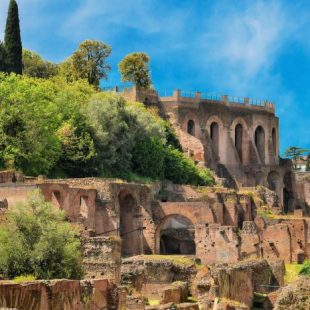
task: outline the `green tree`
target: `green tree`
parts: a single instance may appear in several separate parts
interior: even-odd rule
[[[58,278],[80,279],[82,276],[82,256],[80,239],[78,230],[65,220],[65,213],[59,209],[44,201],[44,197],[37,190],[30,195],[28,202],[19,204],[9,209],[6,215],[6,220],[0,224],[0,272],[6,277],[11,279],[17,276],[33,274],[37,279],[53,279]]]
[[[127,55],[119,64],[119,70],[122,77],[122,81],[126,82],[130,82],[134,83],[137,87],[146,89],[150,87],[152,82],[151,82],[149,65],[150,57],[145,53],[133,53]]]
[[[22,67],[23,69],[22,60],[22,45],[20,31],[19,14],[18,10],[18,6],[15,0],[10,0],[6,25],[4,42],[7,55],[7,72],[13,72],[17,74],[22,74]]]
[[[56,166],[58,171],[64,172],[66,176],[74,177],[78,177],[93,176],[99,173],[96,168],[96,163],[97,153],[95,147],[94,142],[90,134],[84,126],[82,119],[80,124],[79,122],[78,128],[73,126],[72,121],[64,122],[57,132],[59,138],[61,142],[62,148],[62,154]]]
[[[296,169],[296,160],[300,157],[310,152],[308,149],[301,148],[297,147],[290,147],[285,151],[284,156],[287,158],[293,159],[294,169]]]
[[[98,86],[101,79],[107,79],[108,73],[111,69],[110,65],[107,64],[107,60],[112,50],[110,46],[102,42],[93,40],[87,40],[82,42],[79,47],[73,54],[69,59],[67,59],[64,65],[70,73],[72,80],[85,79],[92,85]]]
[[[46,61],[38,54],[34,52],[29,50],[23,49],[23,74],[29,76],[39,78],[45,78],[45,79],[49,78],[58,74],[58,66],[52,62]]]
[[[145,139],[141,140],[136,143],[133,151],[132,166],[134,172],[142,176],[151,178],[155,180],[162,180],[164,177],[165,148],[162,142],[156,138],[152,138],[146,137]]]
[[[6,52],[3,42],[0,41],[0,72],[6,72],[7,68],[6,61]]]
[[[160,140],[165,140],[164,128],[162,126],[162,121],[158,118],[149,113],[142,103],[127,102],[121,97],[112,93],[101,93],[93,96],[85,109],[85,113],[88,122],[94,133],[95,144],[98,155],[98,160],[101,165],[101,170],[103,174],[108,173],[114,176],[125,177],[128,172],[130,172],[132,164],[132,154],[136,143],[144,138],[150,138],[155,137]]]

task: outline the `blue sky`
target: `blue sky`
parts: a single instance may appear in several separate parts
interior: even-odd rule
[[[310,107],[310,2],[306,0],[293,1],[217,0],[46,0],[19,0],[23,44],[25,48],[38,52],[46,59],[59,62],[69,56],[77,47],[80,42],[86,39],[95,39],[103,41],[111,45],[113,49],[109,62],[113,66],[108,81],[103,81],[103,87],[121,83],[116,64],[129,52],[140,51],[146,52],[152,57],[151,67],[154,86],[160,90],[177,88],[187,90],[210,92],[262,99],[268,99],[276,102],[276,111],[280,119],[281,151],[291,145],[310,148]],[[8,0],[0,0],[0,37],[3,36]]]

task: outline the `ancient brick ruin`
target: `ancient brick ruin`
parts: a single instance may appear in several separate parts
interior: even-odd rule
[[[267,102],[256,104],[247,98],[241,103],[226,96],[213,98],[200,93],[186,94],[176,90],[171,97],[159,97],[157,92],[145,93],[132,89],[125,91],[123,95],[142,102],[158,106],[162,116],[170,120],[176,131],[184,150],[199,165],[211,167],[217,174],[218,181],[230,187],[196,188],[163,182],[148,184],[129,183],[119,180],[94,178],[51,180],[43,177],[28,178],[14,171],[0,172],[0,215],[17,202],[25,201],[29,193],[35,189],[40,189],[46,199],[56,207],[65,210],[67,217],[71,222],[80,224],[83,228],[84,262],[86,280],[95,282],[63,284],[75,290],[72,297],[76,304],[75,309],[98,309],[82,305],[79,301],[88,284],[91,292],[97,284],[97,290],[103,290],[105,309],[145,309],[143,298],[127,297],[128,290],[118,285],[127,283],[146,298],[158,297],[163,305],[172,302],[179,304],[178,308],[158,308],[149,306],[149,309],[197,309],[198,305],[186,304],[187,295],[196,296],[211,310],[219,298],[231,299],[240,303],[247,309],[253,304],[253,292],[259,293],[264,290],[258,284],[283,286],[284,263],[301,262],[310,257],[309,177],[295,175],[290,162],[279,159],[278,119],[275,115],[274,104]],[[191,258],[194,263],[186,269],[180,268],[169,261],[146,260],[149,255],[179,255]],[[37,283],[35,289],[41,293],[38,303],[49,303],[45,299],[47,284]],[[279,216],[273,219],[264,217],[259,212],[262,206],[267,206]],[[18,286],[10,287],[2,294],[0,284],[0,293],[10,300],[11,290],[21,290]],[[193,267],[196,263],[215,267],[199,272]],[[98,296],[88,292],[88,303],[96,303]],[[107,282],[96,282],[103,278]],[[286,217],[287,212],[294,216]],[[241,295],[239,287],[244,288]]]

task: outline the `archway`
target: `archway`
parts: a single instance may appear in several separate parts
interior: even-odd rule
[[[241,124],[238,124],[235,128],[235,147],[239,156],[240,161],[242,164],[243,160],[243,154],[242,150],[243,146],[243,128]]]
[[[195,136],[195,122],[193,120],[189,120],[187,126],[187,131],[190,135]]]
[[[265,164],[265,134],[264,130],[262,126],[258,126],[255,131],[255,145],[261,161],[261,163]]]
[[[179,215],[171,215],[163,219],[163,220],[157,229],[156,237],[159,242],[159,250],[160,254],[165,255],[195,255],[196,251],[195,240],[195,234],[194,227],[191,221],[187,218],[183,216]]]
[[[134,198],[129,192],[125,191],[121,191],[118,197],[119,201],[120,215],[120,223],[119,228],[120,236],[122,240],[121,247],[121,253],[122,257],[126,257],[135,255],[139,254],[140,232],[139,228],[135,220],[136,214],[138,213],[137,206],[136,202]]]
[[[55,190],[55,191],[52,192],[52,204],[56,207],[60,209],[61,207],[61,197],[62,199],[60,191]]]
[[[287,171],[284,176],[283,181],[284,185],[283,194],[283,204],[284,212],[287,213],[290,211],[292,211],[294,202],[294,196],[293,179],[294,177],[292,172],[288,171]]]
[[[210,126],[210,136],[213,143],[213,146],[216,154],[219,155],[219,126],[217,122],[212,122]]]
[[[279,173],[275,171],[271,171],[268,175],[267,180],[268,184],[268,188],[276,193],[279,199],[281,200],[282,196],[282,184],[281,179]]]

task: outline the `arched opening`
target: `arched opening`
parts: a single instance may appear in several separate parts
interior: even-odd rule
[[[241,124],[238,124],[235,128],[235,148],[236,148],[241,164],[243,161],[243,156],[242,152],[243,142],[243,128]]]
[[[276,157],[277,153],[277,143],[276,130],[274,127],[272,130],[272,141],[273,153]]]
[[[160,254],[165,255],[195,255],[196,251],[195,240],[195,234],[194,227],[191,221],[185,217],[180,215],[172,215],[165,219],[163,223],[160,225],[160,229],[158,237],[160,238]]]
[[[255,143],[260,159],[262,163],[265,163],[265,134],[264,129],[260,126],[258,126],[255,132]]]
[[[140,241],[140,230],[139,223],[136,222],[135,219],[137,216],[137,207],[136,202],[134,198],[131,194],[126,191],[122,191],[119,195],[120,219],[120,223],[119,228],[120,236],[122,240],[121,245],[121,253],[122,257],[126,257],[135,255],[140,254],[138,249]]]
[[[283,194],[283,204],[284,212],[287,213],[293,210],[294,198],[293,178],[294,178],[292,173],[289,171],[285,173],[283,180],[284,185]]]
[[[193,120],[189,120],[187,126],[187,131],[190,135],[195,136],[195,122]]]
[[[61,208],[61,193],[58,191],[53,191],[52,196],[52,203],[55,207],[60,208]]]
[[[219,152],[219,127],[218,123],[214,122],[212,122],[210,128],[210,136],[213,143],[213,146],[215,151],[218,156]]]
[[[281,193],[282,189],[280,175],[275,171],[273,171],[269,173],[267,179],[268,184],[268,188],[276,193],[279,198],[281,198]]]

